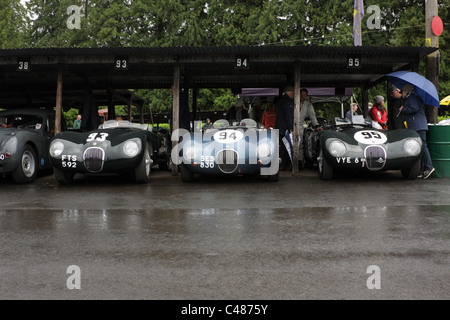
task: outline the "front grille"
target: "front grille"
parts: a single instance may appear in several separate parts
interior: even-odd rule
[[[386,161],[386,152],[384,148],[380,146],[369,146],[365,149],[364,154],[366,161],[367,168],[370,170],[378,170],[382,169],[385,165]]]
[[[88,171],[93,173],[97,173],[102,171],[104,160],[105,155],[103,149],[96,147],[91,147],[93,148],[88,148],[85,152],[83,156],[85,166]]]
[[[228,174],[233,173],[236,169],[238,165],[238,155],[236,151],[232,150],[222,150],[218,152],[216,159],[219,169],[223,172]]]

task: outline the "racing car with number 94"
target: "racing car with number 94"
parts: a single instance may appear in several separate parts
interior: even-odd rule
[[[255,121],[248,118],[232,125],[225,119],[215,121],[212,129],[208,129],[204,133],[198,132],[191,133],[187,132],[183,135],[181,143],[174,149],[172,158],[179,158],[175,163],[180,165],[181,178],[183,182],[189,182],[194,180],[196,174],[215,176],[230,176],[259,175],[269,181],[278,181],[279,175],[278,130],[272,130],[258,129]]]

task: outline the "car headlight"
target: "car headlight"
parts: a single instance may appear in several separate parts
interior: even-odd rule
[[[187,160],[191,161],[198,157],[198,153],[195,147],[193,146],[189,146],[184,149],[184,156]]]
[[[256,151],[259,158],[266,158],[270,156],[271,154],[271,148],[269,144],[263,143],[258,146]]]
[[[130,141],[126,141],[123,147],[123,150],[126,156],[127,155],[129,157],[133,157],[137,155],[139,153],[140,149],[138,144],[133,140],[128,140]]]
[[[412,156],[417,156],[421,151],[421,146],[419,142],[415,139],[409,139],[405,141],[404,145],[404,149],[406,152],[408,154]]]
[[[342,157],[346,152],[346,148],[345,144],[341,141],[337,140],[335,140],[331,142],[329,146],[329,151],[333,157]]]
[[[57,157],[62,154],[62,153],[64,149],[64,144],[60,141],[54,141],[56,142],[52,142],[51,146],[50,144],[50,149],[49,151],[51,156],[53,157]]]
[[[13,136],[10,137],[10,138],[3,141],[0,145],[0,152],[4,153],[5,152],[12,154],[14,154],[17,150],[17,137]]]

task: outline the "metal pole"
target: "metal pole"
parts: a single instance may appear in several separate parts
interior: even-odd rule
[[[435,16],[438,16],[438,5],[437,0],[425,0],[425,20],[426,30],[425,34],[426,40],[426,46],[439,48],[438,36],[434,35],[432,28],[432,21]],[[438,90],[439,82],[439,50],[427,56],[427,72],[426,70],[427,77],[436,87]],[[431,106],[426,106],[425,109],[428,123],[437,123],[438,110],[437,107]]]

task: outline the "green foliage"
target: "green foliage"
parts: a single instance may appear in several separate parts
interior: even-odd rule
[[[211,89],[213,90],[205,89],[199,90],[198,102],[198,106],[199,111],[214,110],[227,110],[234,105],[236,99],[236,95],[232,94],[231,90],[225,89]]]
[[[78,114],[79,114],[79,110],[72,108],[63,113],[64,117],[64,118],[68,127],[72,127],[73,123],[76,119]]]
[[[25,46],[24,35],[26,31],[26,27],[29,20],[26,14],[25,8],[21,5],[20,0],[0,0],[0,49],[21,48]]]
[[[18,0],[0,0],[0,48],[46,47],[145,47],[200,46],[263,45],[311,45],[352,46],[353,8],[354,0],[335,1],[313,0],[211,0],[207,1],[195,0],[30,0],[25,9]],[[362,41],[364,46],[423,46],[425,35],[425,0],[367,0],[363,2],[366,11],[362,22]],[[440,62],[439,95],[443,98],[450,93],[450,2],[439,0],[439,15],[444,22],[444,33],[439,38]],[[201,89],[198,95],[198,110],[222,110],[234,104],[235,96],[228,90],[211,90]],[[172,104],[170,90],[141,90],[135,92],[146,99],[145,112],[160,112],[169,110]],[[69,15],[67,9],[71,4],[81,7],[81,29],[68,29],[67,22]],[[372,14],[366,12],[370,5],[377,5],[381,11],[381,29],[368,29],[367,22]],[[379,85],[369,91],[369,98],[386,91],[384,85]],[[426,64],[425,60],[420,66],[420,73],[425,74]],[[357,98],[360,102],[360,90],[356,89]]]

